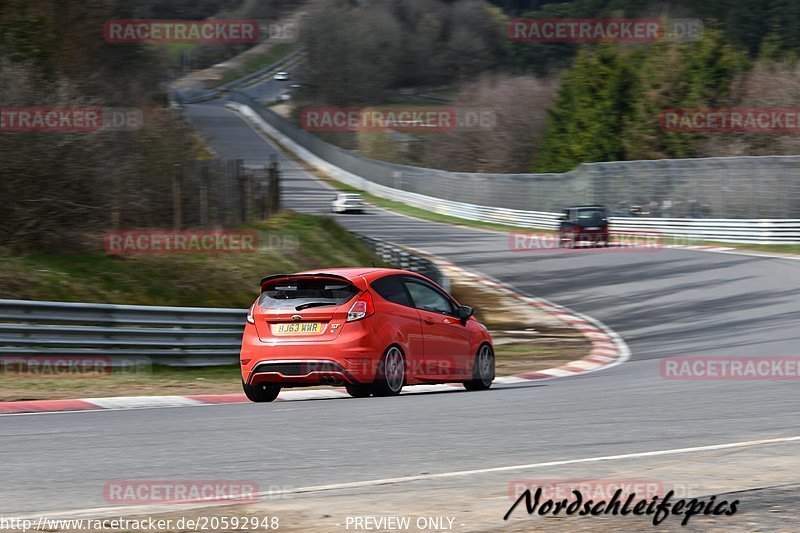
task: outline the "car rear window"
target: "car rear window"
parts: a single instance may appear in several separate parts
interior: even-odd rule
[[[381,297],[390,302],[406,306],[413,307],[412,303],[409,298],[408,294],[403,285],[399,276],[388,276],[379,279],[372,282],[371,286]]]
[[[320,303],[315,307],[336,306],[346,303],[360,291],[346,280],[324,279],[290,279],[288,280],[278,280],[267,285],[258,300],[258,307],[272,309],[295,308],[304,304]]]
[[[597,220],[605,218],[606,216],[605,210],[601,209],[578,209],[577,212],[577,217],[580,219],[585,219],[589,220],[593,219],[597,219]]]

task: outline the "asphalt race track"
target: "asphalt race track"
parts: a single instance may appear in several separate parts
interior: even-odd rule
[[[302,487],[683,448],[800,436],[800,402],[796,381],[667,381],[659,376],[659,358],[684,355],[769,356],[798,355],[800,340],[800,260],[670,249],[645,252],[511,252],[507,235],[416,220],[373,208],[363,215],[334,215],[348,229],[431,252],[463,267],[490,275],[528,294],[544,297],[600,320],[623,336],[632,351],[628,363],[587,375],[477,393],[456,392],[376,398],[178,408],[0,417],[0,509],[8,516],[104,506],[102,485],[114,479],[249,479],[263,487],[280,486]],[[221,158],[243,158],[247,164],[264,164],[277,149],[218,102],[190,106],[187,111],[192,121],[207,135]],[[283,202],[289,208],[316,214],[329,213],[334,192],[310,177],[292,160],[277,151],[283,174]],[[799,469],[779,462],[799,456],[796,442],[765,451],[794,483],[800,481]],[[737,481],[738,485],[752,490],[766,483]],[[254,272],[251,281],[255,293],[262,272]],[[508,504],[498,506],[500,518]]]

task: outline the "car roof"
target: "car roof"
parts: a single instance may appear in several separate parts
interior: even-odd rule
[[[392,274],[403,274],[418,275],[413,272],[397,269],[389,268],[367,267],[350,267],[348,268],[338,268],[318,269],[295,273],[292,275],[301,274],[307,275],[310,274],[319,274],[323,275],[327,274],[334,275],[350,279],[361,276],[369,278],[370,280]]]
[[[263,289],[265,283],[269,281],[294,276],[330,276],[348,280],[361,290],[365,290],[367,285],[380,278],[390,275],[407,275],[419,278],[437,285],[434,281],[423,275],[412,271],[389,268],[367,267],[351,267],[349,268],[333,268],[312,270],[290,274],[280,274],[267,276],[261,279],[260,285]]]

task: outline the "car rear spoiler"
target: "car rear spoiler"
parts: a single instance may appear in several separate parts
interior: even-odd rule
[[[333,278],[338,279],[352,285],[352,281],[343,276],[321,272],[320,273],[304,274],[280,274],[267,276],[261,279],[260,286],[263,292],[266,283],[279,279],[286,278],[318,278],[316,277]]]

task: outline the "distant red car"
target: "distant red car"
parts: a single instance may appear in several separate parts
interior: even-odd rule
[[[268,402],[276,399],[282,387],[344,384],[349,394],[355,397],[398,395],[405,384],[460,382],[469,390],[489,389],[494,378],[495,359],[490,334],[474,317],[472,308],[461,305],[440,286],[423,276],[408,271],[379,268],[351,268],[268,276],[261,281],[262,293],[249,310],[243,338],[240,359],[244,393],[253,402]]]

